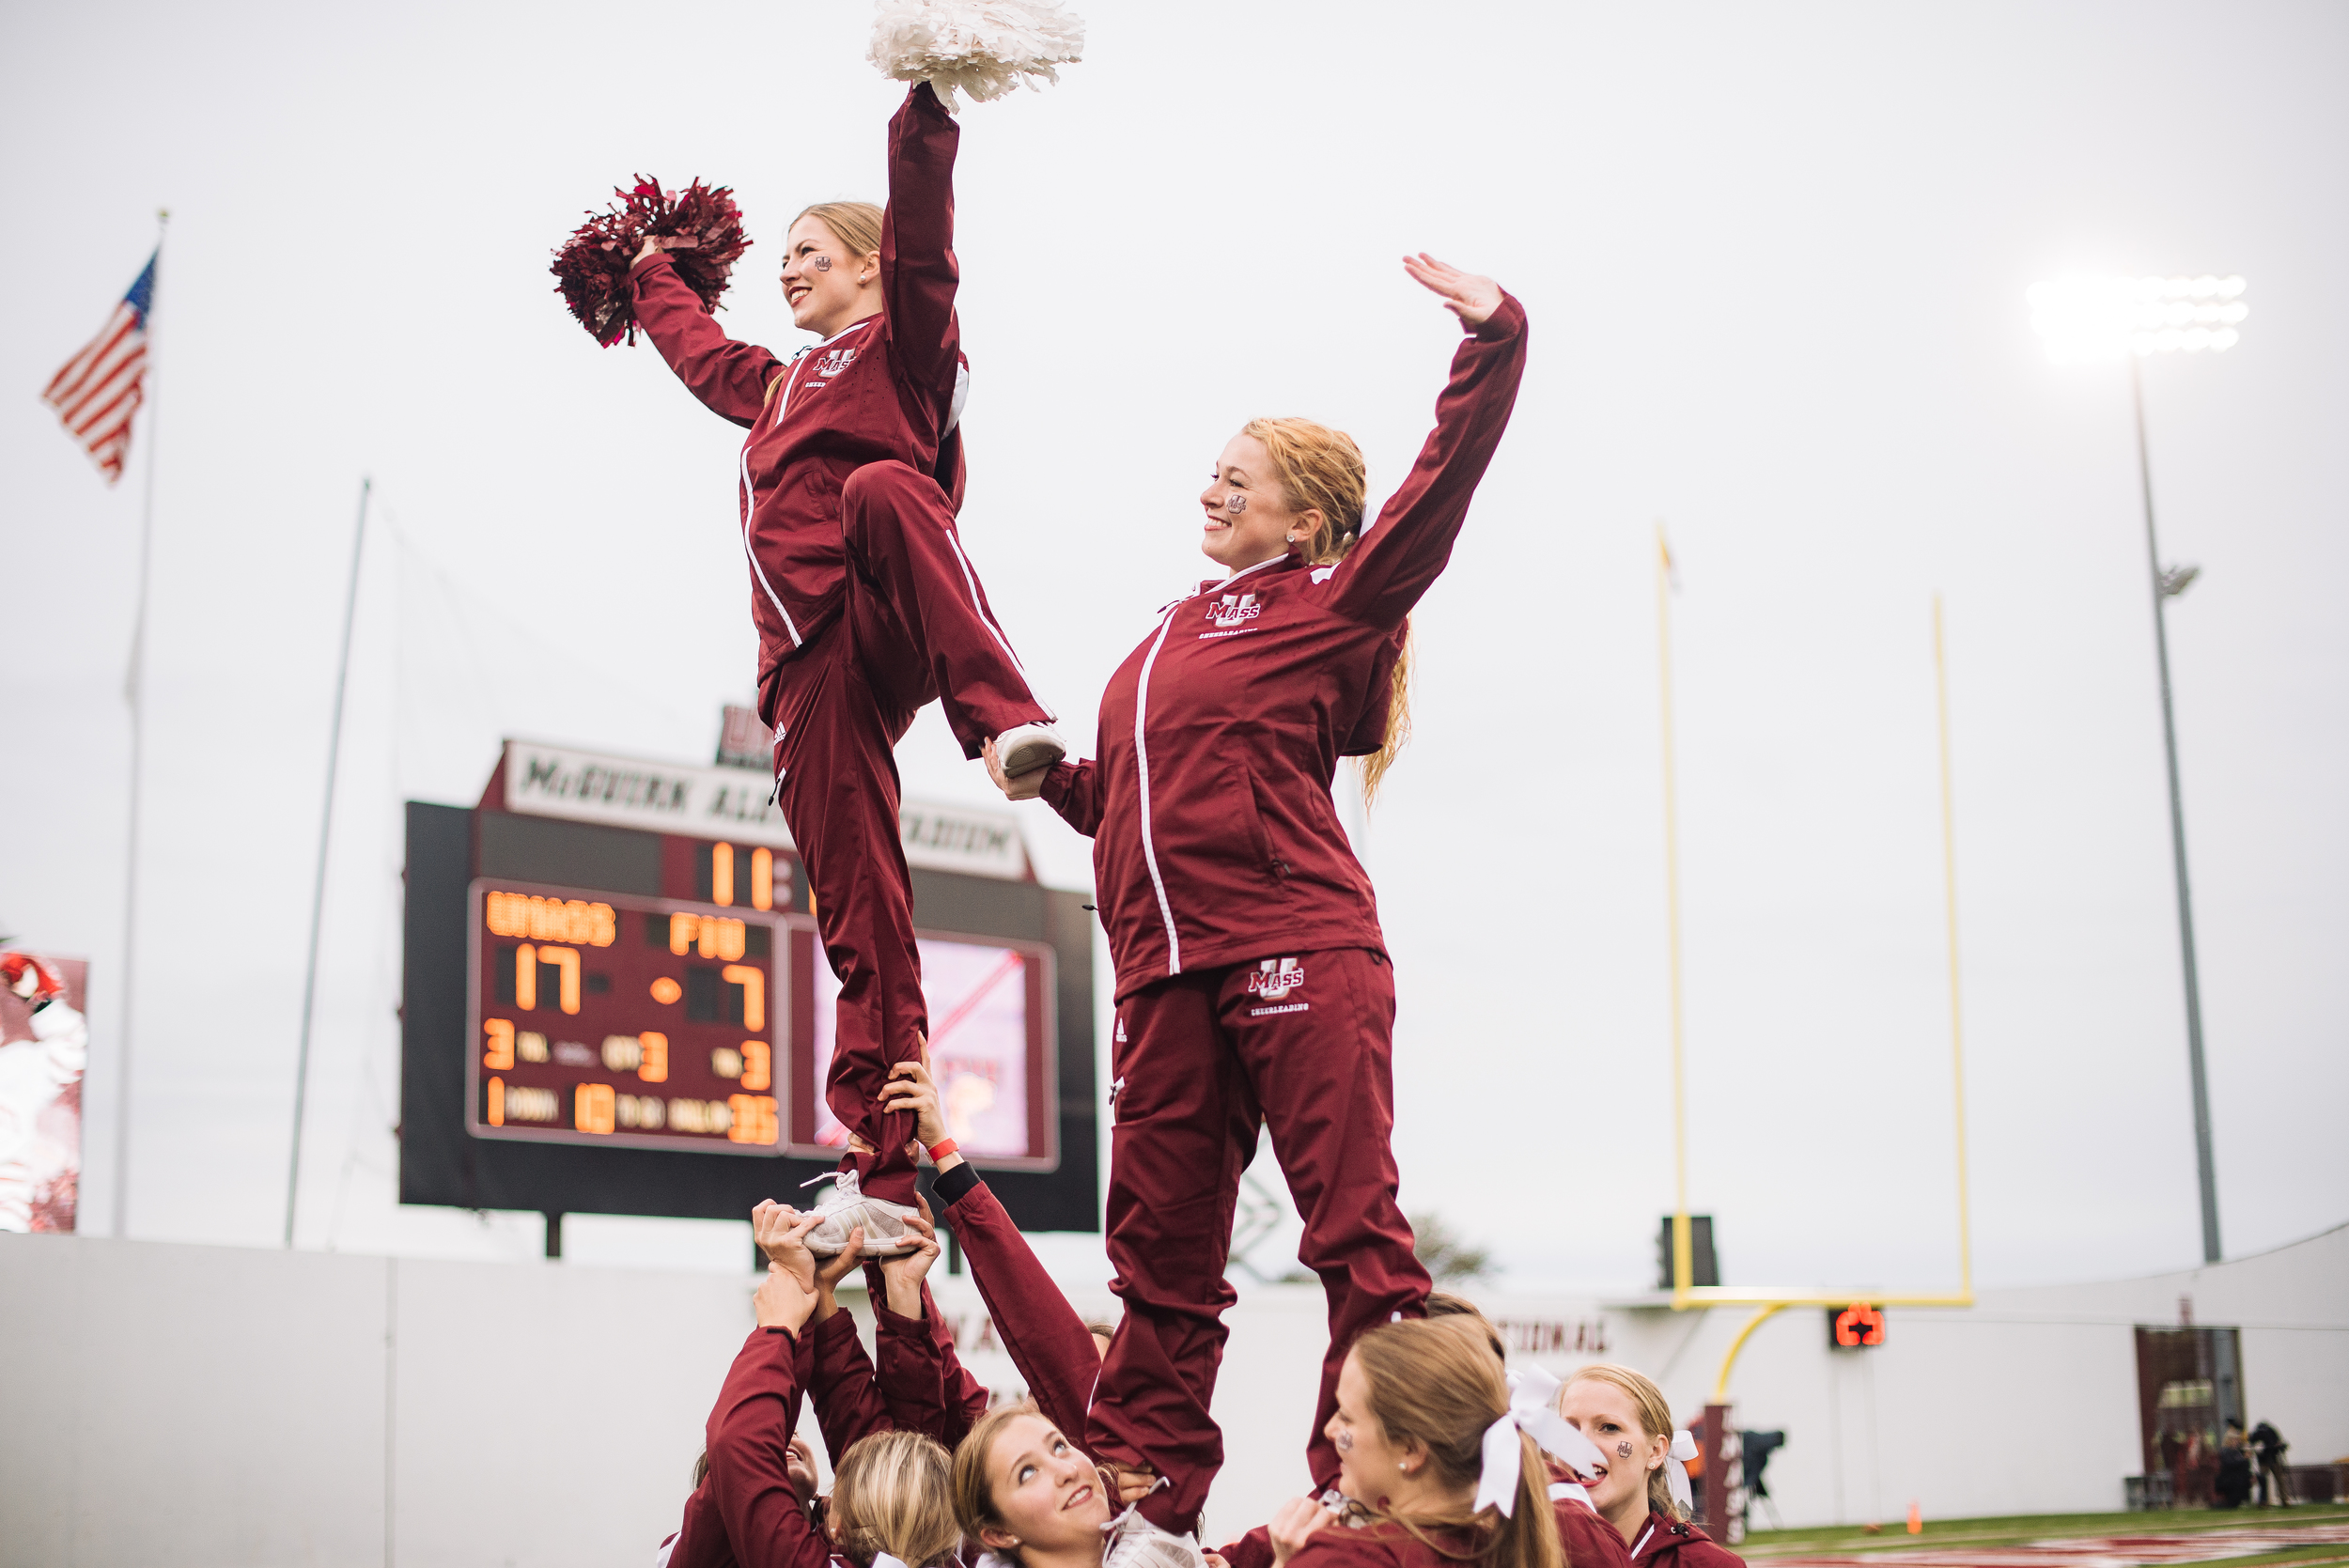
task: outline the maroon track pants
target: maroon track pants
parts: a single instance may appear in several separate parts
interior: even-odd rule
[[[1392,974],[1382,955],[1353,948],[1174,976],[1134,994],[1119,1007],[1112,1060],[1112,1169],[1107,1208],[1108,1248],[1126,1314],[1102,1368],[1088,1435],[1094,1457],[1151,1468],[1171,1482],[1141,1506],[1162,1528],[1192,1529],[1224,1454],[1210,1405],[1226,1331],[1221,1316],[1237,1296],[1225,1277],[1238,1184],[1254,1154],[1259,1125],[1266,1126],[1305,1228],[1298,1257],[1323,1281],[1331,1332],[1306,1458],[1316,1485],[1333,1483],[1339,1466],[1323,1430],[1335,1407],[1335,1384],[1346,1352],[1359,1333],[1396,1313],[1422,1316],[1432,1281],[1414,1255],[1412,1233],[1397,1206],[1398,1172],[1391,1150]]]
[[[762,708],[774,728],[779,805],[810,880],[820,938],[841,987],[826,1099],[835,1118],[879,1152],[854,1158],[866,1194],[910,1204],[916,1172],[902,1151],[916,1126],[910,1112],[881,1116],[872,1110],[893,1063],[918,1057],[926,1019],[899,820],[900,784],[893,752],[921,706],[936,698],[968,756],[976,756],[986,740],[1024,723],[1049,722],[990,611],[957,536],[951,505],[933,479],[891,460],[858,468],[842,489],[842,520],[849,566],[843,611],[837,622],[777,668]]]

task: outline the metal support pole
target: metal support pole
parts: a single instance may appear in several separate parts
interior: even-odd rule
[[[1657,589],[1658,612],[1661,722],[1672,1073],[1675,1195],[1672,1221],[1672,1306],[1677,1311],[1688,1305],[1688,1292],[1693,1282],[1691,1225],[1688,1213],[1687,1174],[1682,963],[1676,806],[1676,781],[1670,603],[1674,567],[1661,520],[1657,522]]]
[[[331,731],[319,849],[318,857],[294,1094],[292,1136],[283,1246],[293,1247],[306,1092],[306,1078],[314,1017],[315,995],[342,722],[371,482],[371,476],[362,480]]]
[[[1945,915],[1951,1009],[1956,1190],[1962,1296],[1971,1298],[1969,1210],[1957,898],[1954,853],[1954,826],[1946,653],[1941,597],[1934,598],[1934,637],[1945,882]]]
[[[2130,354],[2131,386],[2155,620],[2186,1014],[2192,1104],[2197,1159],[2203,1256],[2206,1263],[2220,1262],[2221,1250],[2195,941],[2166,630],[2166,598],[2156,537],[2139,357]]]
[[[146,318],[147,362],[143,379],[143,401],[147,414],[147,450],[132,651],[126,683],[132,717],[129,817],[126,860],[122,1001],[115,1071],[117,1076],[111,1233],[117,1239],[127,1236],[128,1153],[138,881],[144,739],[144,676],[159,427],[158,303],[162,274],[160,256],[168,222],[168,210],[159,210],[154,277],[149,289]]]

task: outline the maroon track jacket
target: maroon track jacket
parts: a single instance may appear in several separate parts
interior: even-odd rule
[[[1397,1522],[1378,1522],[1357,1529],[1334,1523],[1316,1531],[1289,1560],[1292,1568],[1459,1568],[1479,1560],[1479,1531],[1460,1529],[1423,1530],[1424,1541]]]
[[[1285,954],[1354,946],[1384,951],[1372,888],[1340,825],[1330,793],[1338,757],[1374,753],[1382,741],[1390,677],[1407,615],[1445,566],[1475,489],[1505,428],[1523,368],[1527,325],[1521,305],[1505,294],[1501,308],[1459,345],[1431,434],[1410,474],[1343,563],[1313,567],[1289,555],[1240,571],[1174,604],[1110,679],[1098,715],[1098,760],[1054,766],[1041,795],[1075,829],[1095,838],[1096,887],[1115,965],[1117,997],[1174,974]]]
[[[958,508],[963,480],[959,438],[952,429],[961,362],[955,299],[959,271],[952,249],[952,171],[959,132],[926,84],[917,84],[890,123],[887,203],[879,260],[884,310],[785,362],[768,349],[728,338],[663,254],[638,263],[629,278],[638,320],[678,379],[711,411],[750,430],[740,458],[742,537],[751,568],[753,617],[758,632],[762,717],[772,722],[767,686],[774,670],[838,616],[847,566],[840,519],[842,487],[850,473],[867,463],[894,459],[938,478]]]
[[[1660,1512],[1652,1512],[1647,1524],[1635,1533],[1631,1545],[1631,1560],[1635,1568],[1745,1568],[1744,1560],[1711,1539],[1695,1523],[1676,1520]]]
[[[1553,1497],[1551,1503],[1566,1564],[1571,1568],[1627,1568],[1627,1547],[1619,1533],[1584,1501]],[[1271,1568],[1274,1561],[1268,1528],[1259,1527],[1234,1544],[1219,1549],[1231,1568]],[[1565,1474],[1553,1465],[1550,1473],[1553,1483]]]

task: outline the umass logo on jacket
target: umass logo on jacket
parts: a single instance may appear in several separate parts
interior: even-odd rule
[[[827,380],[836,377],[849,367],[857,358],[859,350],[854,347],[834,347],[827,352],[815,368],[816,376]]]
[[[1220,628],[1237,628],[1258,616],[1263,611],[1253,591],[1236,595],[1227,593],[1206,607],[1206,617],[1209,623]]]

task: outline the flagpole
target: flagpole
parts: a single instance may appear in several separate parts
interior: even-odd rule
[[[169,218],[167,208],[157,210],[157,239],[145,320],[146,352],[141,400],[147,411],[147,448],[132,647],[128,680],[132,724],[123,951],[123,985],[116,1070],[117,1080],[111,1232],[116,1238],[127,1237],[128,1161],[136,925],[143,768],[144,665],[146,646],[159,425],[159,380],[157,311],[161,272],[160,259]]]
[[[290,1161],[283,1242],[287,1249],[293,1247],[306,1092],[306,1075],[310,1049],[322,917],[344,706],[364,549],[365,532],[372,478],[363,476],[348,593],[340,659],[331,726],[329,754],[307,958],[294,1100]]]

